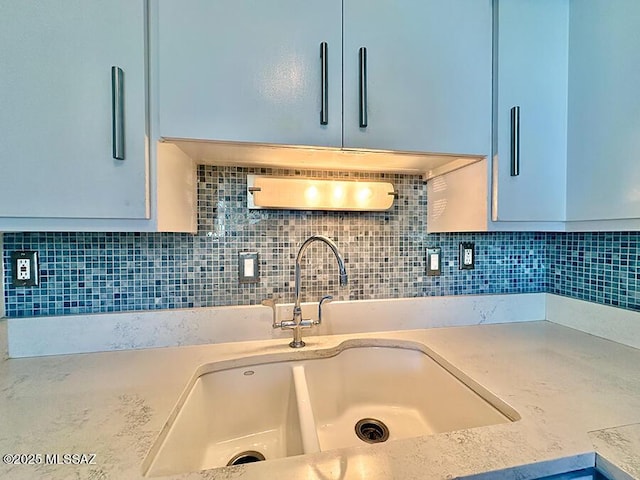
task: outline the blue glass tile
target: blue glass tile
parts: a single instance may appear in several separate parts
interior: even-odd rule
[[[538,232],[426,234],[427,200],[422,180],[418,176],[200,166],[198,172],[198,234],[138,233],[4,233],[5,299],[7,315],[13,317],[255,304],[270,296],[279,296],[284,301],[293,301],[295,255],[303,239],[318,232],[334,239],[344,253],[350,280],[348,287],[339,288],[332,253],[322,245],[312,245],[303,262],[303,300],[313,301],[328,293],[339,299],[361,299],[497,293],[549,292],[634,310],[640,305],[640,232],[542,233]],[[246,207],[246,175],[250,173],[326,178],[385,179],[393,182],[400,196],[389,212],[364,212],[248,211]],[[41,286],[28,288],[10,287],[10,252],[17,250],[37,250],[40,255]],[[239,285],[237,278],[237,253],[245,250],[259,251],[261,279],[257,285]],[[440,246],[442,250],[442,277],[425,276],[425,247]],[[476,246],[476,270],[458,270],[458,243],[474,242]]]

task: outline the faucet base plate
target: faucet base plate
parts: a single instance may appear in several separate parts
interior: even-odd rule
[[[300,348],[305,346],[306,344],[304,341],[300,340],[298,341],[294,340],[289,343],[289,346],[292,348]]]

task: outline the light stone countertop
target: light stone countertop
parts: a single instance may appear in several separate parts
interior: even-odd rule
[[[600,430],[588,433],[599,455],[596,463],[606,472],[616,473],[620,470],[634,478],[640,478],[640,424],[633,424],[619,427]]]
[[[329,348],[351,338],[386,338],[421,342],[516,409],[523,418],[516,422],[396,441],[383,444],[343,449],[173,477],[184,479],[398,479],[446,479],[471,475],[481,478],[530,478],[593,465],[595,453],[640,480],[640,350],[605,340],[549,322],[533,322],[363,334],[311,337],[303,352],[293,352],[282,339],[264,341],[16,359],[6,360],[6,352],[0,365],[0,453],[80,453],[95,454],[95,465],[0,465],[0,479],[141,479],[141,463],[197,367],[206,363],[268,353],[304,354],[318,348]],[[0,345],[6,346],[6,325],[0,321]]]

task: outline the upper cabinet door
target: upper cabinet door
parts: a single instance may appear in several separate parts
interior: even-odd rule
[[[569,89],[568,174],[568,197],[567,212],[568,220],[608,220],[640,218],[640,21],[640,3],[636,0],[580,0],[571,3]]]
[[[158,35],[160,136],[167,138],[209,139],[225,141],[328,146],[341,147],[342,126],[341,121],[342,69],[341,36],[341,1],[303,2],[296,0],[272,2],[249,0],[158,0],[159,28]],[[325,78],[323,74],[321,47],[326,42]],[[326,124],[320,121],[323,103],[326,108]],[[327,97],[323,102],[322,93],[325,87]]]
[[[501,221],[565,221],[566,187],[566,157],[569,0],[497,0],[495,33],[497,37],[496,65],[497,77],[495,96],[494,140],[497,170],[497,206],[494,199],[494,217]],[[519,143],[519,159],[516,150],[512,158],[512,139]],[[518,163],[517,167],[512,170],[512,162]]]
[[[489,155],[491,134],[492,0],[386,0],[373,3],[366,0],[344,0],[344,147],[462,154]],[[366,48],[366,65],[361,65],[360,48]],[[366,127],[360,125],[364,108],[366,108]],[[361,101],[362,93],[361,83],[366,83],[366,98]]]
[[[145,64],[145,1],[111,0],[107,2],[68,0],[41,2],[14,0],[0,0],[0,159],[0,217],[73,218],[147,218],[147,162],[145,136],[146,121]],[[120,159],[114,158],[112,65],[121,68],[118,90],[123,96],[116,112]]]

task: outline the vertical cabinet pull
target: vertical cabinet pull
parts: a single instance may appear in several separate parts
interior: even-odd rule
[[[359,69],[360,73],[359,90],[359,126],[364,129],[368,126],[367,103],[367,54],[366,47],[361,47],[359,50]]]
[[[328,125],[328,53],[328,47],[327,42],[322,42],[320,45],[321,71],[321,101],[320,124],[323,125]]]
[[[125,143],[124,120],[124,73],[122,69],[113,65],[111,69],[112,89],[112,155],[114,159],[125,160]]]
[[[520,116],[520,106],[515,106],[511,108],[511,176],[519,176],[520,160],[520,130],[519,126]]]

